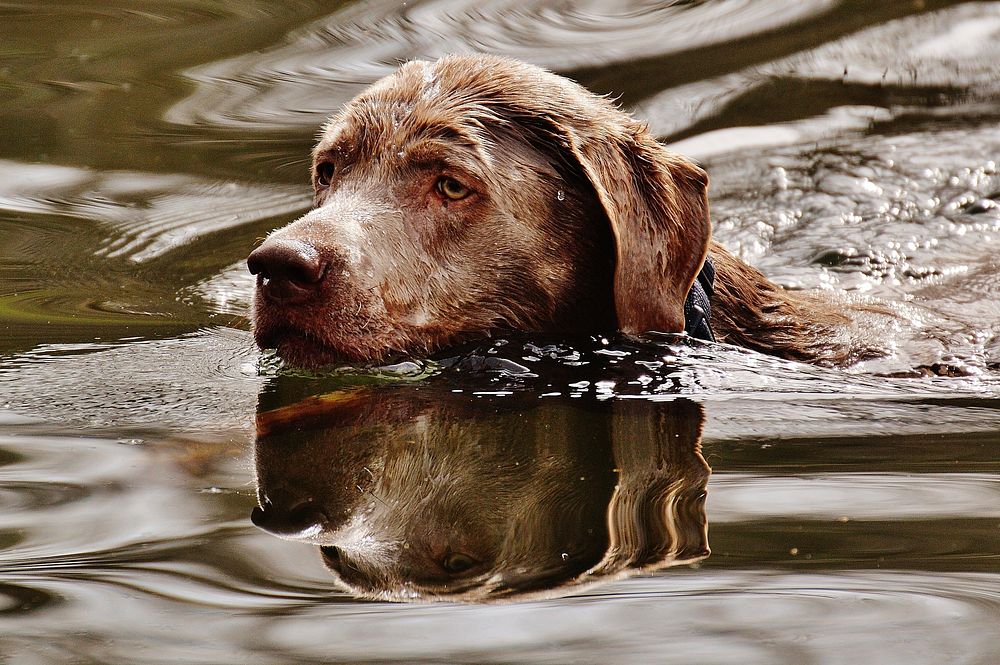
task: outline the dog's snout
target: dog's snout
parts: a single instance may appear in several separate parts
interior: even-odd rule
[[[319,287],[326,271],[326,264],[315,247],[302,241],[282,239],[272,239],[266,241],[248,256],[247,265],[250,272],[258,277],[258,284],[268,298],[282,302],[294,302],[306,299]]]

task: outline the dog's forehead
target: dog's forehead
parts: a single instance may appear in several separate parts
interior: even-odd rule
[[[368,144],[372,147],[398,145],[402,142],[430,135],[457,132],[468,123],[468,111],[452,96],[441,93],[440,86],[433,77],[431,63],[421,63],[420,71],[413,72],[417,68],[408,67],[391,76],[379,81],[353,100],[324,126],[319,147],[333,147],[345,142]]]
[[[523,63],[515,63],[500,59],[452,56],[435,62],[413,61],[406,63],[395,72],[377,81],[350,102],[323,127],[319,149],[330,148],[345,140],[397,146],[401,138],[414,138],[438,135],[476,134],[493,123],[502,123],[506,121],[501,110],[513,86],[500,83],[503,79],[517,79],[523,86],[525,74],[545,75],[535,67],[523,72],[514,71],[513,67],[524,67]]]

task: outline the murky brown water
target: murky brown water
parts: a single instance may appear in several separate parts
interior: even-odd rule
[[[149,2],[0,5],[0,660],[13,663],[573,662],[832,663],[1000,663],[1000,60],[1000,2],[899,1],[503,2]],[[302,377],[282,370],[252,347],[245,316],[252,283],[241,262],[258,238],[308,207],[307,152],[323,116],[403,59],[456,51],[500,52],[541,64],[622,99],[661,136],[708,167],[717,237],[786,285],[857,290],[898,303],[921,324],[900,332],[896,356],[845,372],[801,366],[734,349],[672,339],[502,342],[385,372]]]

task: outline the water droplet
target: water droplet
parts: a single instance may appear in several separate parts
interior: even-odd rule
[[[556,196],[558,201],[564,201],[565,199],[565,194],[563,190],[558,190]]]
[[[563,561],[568,561],[569,559],[569,554],[564,552],[564,553],[561,554],[561,557]]]

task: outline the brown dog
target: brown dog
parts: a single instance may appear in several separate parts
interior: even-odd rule
[[[319,366],[340,361],[380,361],[395,353],[426,353],[463,341],[510,330],[569,334],[617,330],[630,334],[685,331],[685,302],[709,254],[716,273],[710,320],[716,339],[792,359],[841,365],[884,353],[871,339],[871,319],[885,317],[882,309],[821,294],[785,291],[711,241],[706,172],[658,144],[645,127],[609,102],[566,79],[527,64],[492,56],[451,56],[432,63],[411,61],[358,96],[326,125],[313,155],[314,210],[271,235],[247,260],[258,281],[253,317],[256,342],[299,366]]]

